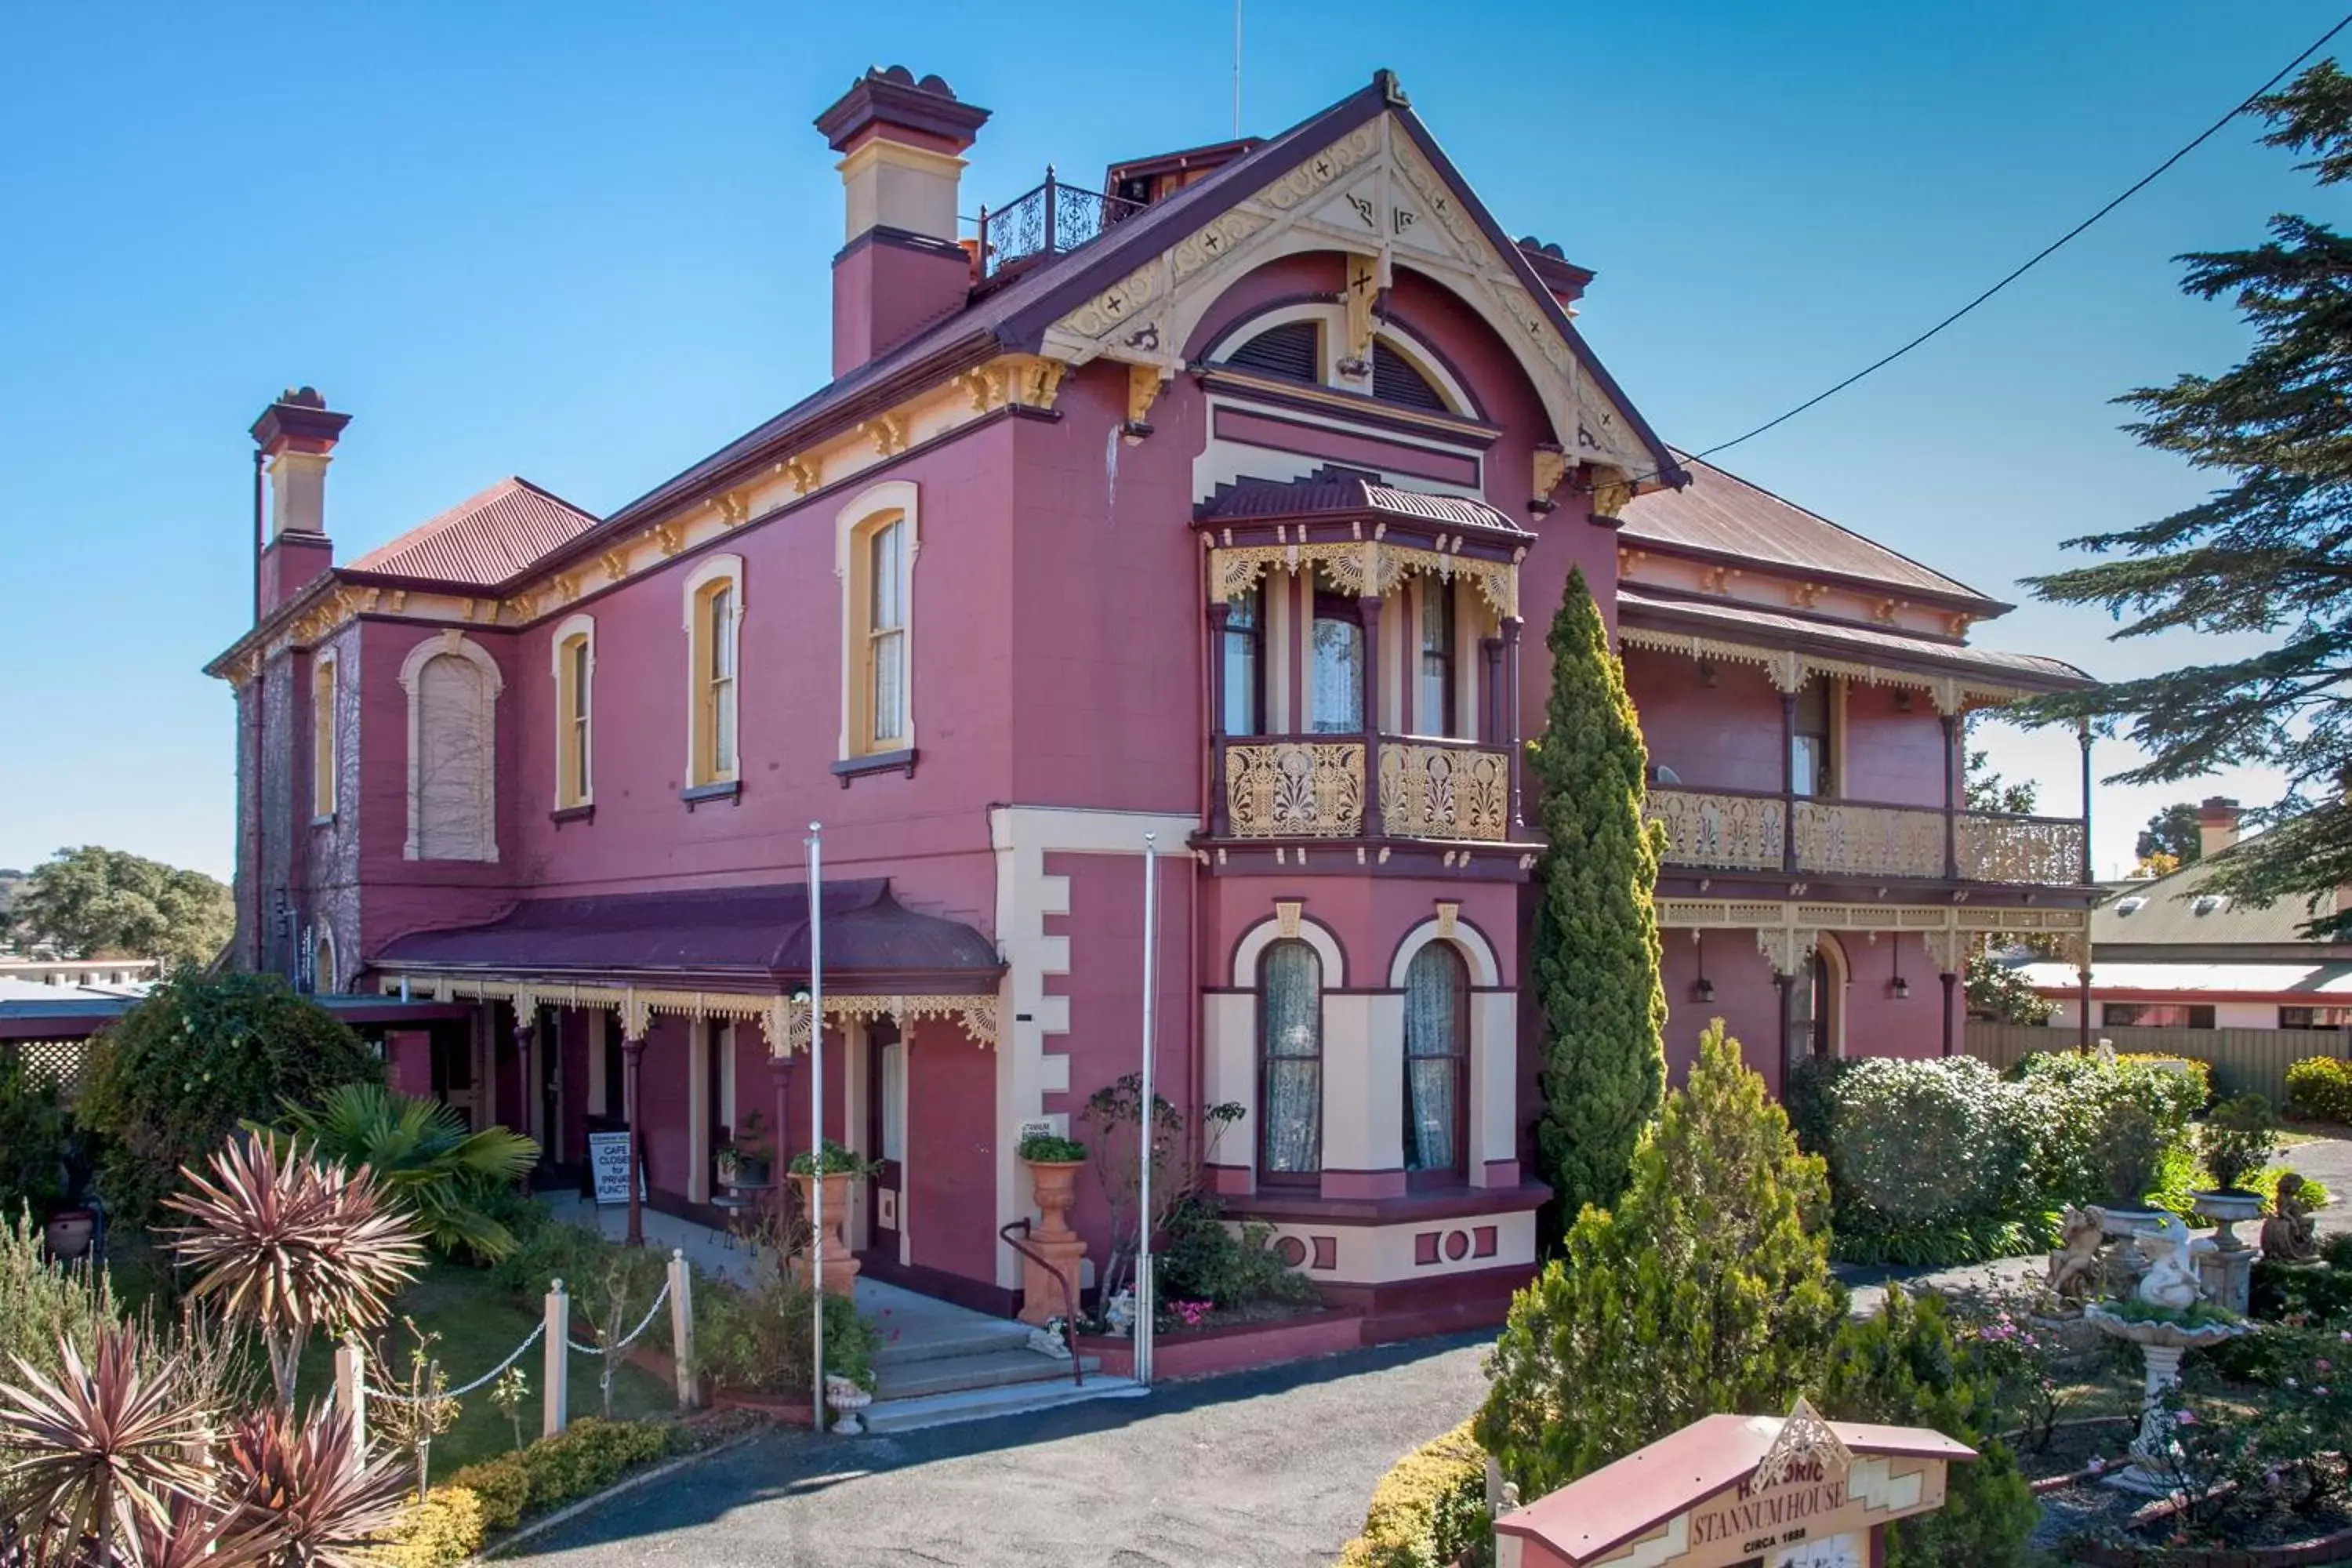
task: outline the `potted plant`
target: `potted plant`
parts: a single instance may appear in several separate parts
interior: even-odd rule
[[[2109,1106],[2098,1137],[2097,1154],[2110,1196],[2105,1207],[2109,1235],[2134,1236],[2158,1219],[2158,1213],[2147,1207],[2147,1195],[2158,1178],[2162,1138],[2153,1115],[2143,1106],[2126,1100]]]
[[[850,1181],[871,1173],[875,1163],[827,1138],[815,1150],[803,1150],[793,1157],[787,1169],[806,1213],[814,1215],[820,1183],[823,1207],[824,1266],[822,1283],[825,1291],[849,1293],[861,1266],[847,1246],[843,1230],[848,1209]]]
[[[1047,1132],[1032,1132],[1021,1138],[1015,1154],[1030,1167],[1034,1202],[1041,1216],[1026,1245],[1047,1260],[1044,1264],[1024,1253],[1022,1321],[1038,1325],[1076,1310],[1086,1244],[1069,1226],[1066,1215],[1075,1201],[1076,1176],[1087,1159],[1085,1145],[1070,1138]]]
[[[2274,1110],[2265,1097],[2249,1092],[2217,1105],[2200,1130],[2200,1143],[2205,1165],[2214,1183],[2213,1190],[2191,1194],[2196,1212],[2218,1223],[2217,1248],[2232,1251],[2241,1245],[2230,1226],[2262,1216],[2263,1198],[2247,1184],[2269,1161],[2276,1140],[2277,1125]]]
[[[715,1153],[719,1184],[730,1187],[755,1187],[767,1185],[772,1176],[772,1148],[763,1114],[754,1108],[744,1116],[731,1141],[719,1149]]]

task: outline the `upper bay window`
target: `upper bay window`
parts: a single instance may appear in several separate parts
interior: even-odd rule
[[[1319,592],[1316,595],[1311,648],[1312,731],[1320,733],[1360,733],[1365,730],[1364,686],[1366,643],[1362,616],[1358,601],[1340,595]]]
[[[736,782],[740,765],[740,639],[744,601],[741,558],[731,554],[710,557],[687,578],[685,613],[688,647],[688,749],[687,788],[703,788]]]
[[[1262,583],[1229,601],[1221,634],[1222,732],[1228,735],[1253,735],[1264,732],[1265,704],[1265,585]]]
[[[1420,734],[1449,737],[1456,735],[1456,629],[1454,584],[1431,577],[1420,583],[1419,687],[1416,699],[1415,729]]]
[[[1834,763],[1832,741],[1834,694],[1831,678],[1817,676],[1811,678],[1796,698],[1791,744],[1791,792],[1798,796],[1830,796],[1834,795]]]

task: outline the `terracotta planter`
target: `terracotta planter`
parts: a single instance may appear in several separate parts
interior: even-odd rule
[[[1066,1214],[1076,1201],[1075,1184],[1086,1162],[1028,1161],[1034,1201],[1041,1217],[1027,1241],[1029,1246],[1050,1260],[1050,1268],[1024,1256],[1024,1292],[1020,1321],[1041,1326],[1053,1318],[1066,1315],[1078,1299],[1086,1245],[1067,1224]]]
[[[57,1211],[45,1224],[45,1245],[49,1258],[62,1261],[79,1260],[88,1255],[94,1237],[96,1219],[91,1210],[78,1208]]]
[[[816,1205],[812,1199],[812,1189],[817,1180],[823,1181],[824,1237],[824,1258],[823,1289],[834,1294],[851,1294],[861,1266],[846,1244],[844,1230],[849,1205],[850,1174],[844,1173],[828,1173],[820,1178],[794,1172],[791,1178],[800,1194],[805,1214],[814,1214]],[[804,1258],[795,1265],[796,1277],[804,1277],[807,1264]]]

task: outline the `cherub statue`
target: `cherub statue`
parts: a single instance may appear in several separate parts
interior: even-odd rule
[[[2273,1215],[2264,1220],[2260,1235],[2260,1246],[2266,1258],[2276,1260],[2308,1262],[2317,1258],[2316,1223],[2313,1214],[2316,1206],[2305,1179],[2293,1171],[2282,1173],[2277,1184]]]
[[[2190,1236],[2179,1215],[2167,1214],[2158,1226],[2140,1233],[2141,1251],[2149,1257],[2149,1267],[2138,1283],[2137,1298],[2149,1305],[2175,1311],[2184,1311],[2196,1304],[2203,1294],[2190,1252]]]
[[[2080,1306],[2096,1293],[2100,1286],[2101,1257],[2105,1223],[2104,1215],[2095,1207],[2067,1207],[2063,1217],[2061,1246],[2051,1253],[2047,1262],[2046,1287],[2053,1295],[2070,1305]]]

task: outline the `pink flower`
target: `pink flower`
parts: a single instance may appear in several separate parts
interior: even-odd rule
[[[2331,1364],[2326,1358],[2315,1360],[2314,1364],[2315,1370],[2324,1375],[2332,1370]]]
[[[2197,1424],[2196,1413],[2192,1410],[2185,1409],[2179,1412],[2175,1419],[2179,1426],[2192,1426]]]
[[[2090,1459],[2086,1468],[2089,1473],[2093,1475],[2102,1474],[2106,1468],[2105,1459],[2095,1457]]]

